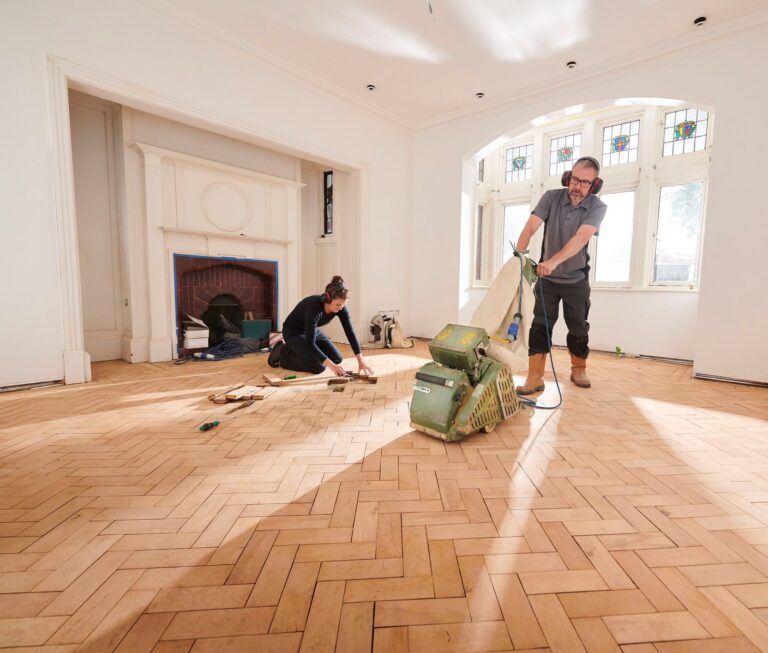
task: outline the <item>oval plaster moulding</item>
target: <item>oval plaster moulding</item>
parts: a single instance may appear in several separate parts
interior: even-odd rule
[[[210,224],[223,231],[232,232],[239,232],[251,221],[253,212],[251,200],[241,188],[232,182],[220,181],[209,184],[203,191],[201,198],[201,207],[203,214]]]

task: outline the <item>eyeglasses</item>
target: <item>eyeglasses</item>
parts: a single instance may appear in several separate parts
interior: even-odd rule
[[[594,180],[584,180],[571,176],[568,184],[575,185],[579,185],[583,188],[587,188],[591,186]]]

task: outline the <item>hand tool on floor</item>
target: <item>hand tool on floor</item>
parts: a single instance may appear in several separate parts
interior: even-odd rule
[[[256,399],[249,399],[251,400],[244,401],[236,406],[228,410],[226,414],[230,414],[234,412],[245,408],[255,403]]]
[[[323,384],[327,383],[329,379],[336,378],[326,374],[309,376],[305,376],[287,380],[277,376],[264,374],[263,377],[270,386],[281,387],[303,385],[310,385]]]

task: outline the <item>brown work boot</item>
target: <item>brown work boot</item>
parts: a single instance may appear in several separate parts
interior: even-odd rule
[[[576,385],[581,388],[587,388],[591,387],[591,383],[586,374],[586,358],[580,358],[571,353],[571,373],[570,380]]]
[[[545,388],[543,378],[546,361],[546,353],[537,353],[529,356],[529,364],[527,377],[524,385],[516,387],[517,394],[524,396],[543,391]]]

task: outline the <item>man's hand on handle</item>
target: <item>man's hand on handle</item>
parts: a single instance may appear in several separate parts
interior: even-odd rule
[[[548,261],[543,261],[538,264],[536,270],[537,274],[541,277],[550,275],[559,264],[559,263],[553,261],[553,258]]]

